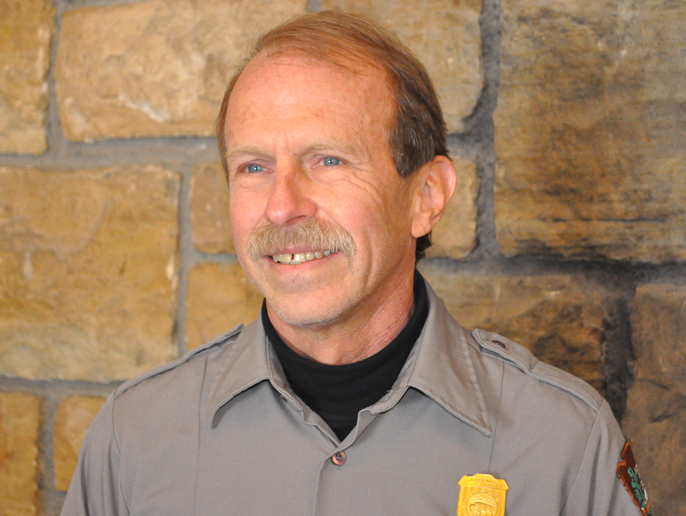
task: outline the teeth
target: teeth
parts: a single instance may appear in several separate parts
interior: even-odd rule
[[[312,252],[296,253],[294,254],[288,253],[273,255],[271,259],[278,263],[295,265],[316,259],[320,259],[329,255],[335,251],[328,250],[323,252],[319,251]]]
[[[283,254],[275,255],[272,257],[275,262],[283,263],[284,264],[290,264],[293,258],[293,255],[289,253],[285,253],[287,254]]]

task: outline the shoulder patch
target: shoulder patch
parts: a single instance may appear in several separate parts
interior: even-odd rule
[[[499,356],[505,361],[513,365],[532,377],[566,391],[582,400],[595,411],[600,409],[603,399],[595,389],[582,380],[560,369],[540,361],[525,347],[498,334],[479,329],[475,329],[472,334],[480,346]]]
[[[646,491],[641,480],[630,443],[626,441],[621,454],[621,460],[617,466],[617,474],[630,494],[634,503],[638,506],[643,516],[652,516],[650,504]]]
[[[116,398],[131,388],[145,380],[153,377],[173,369],[187,362],[193,358],[215,347],[226,343],[239,335],[244,327],[242,324],[233,329],[194,349],[186,353],[183,357],[153,369],[137,377],[131,379],[125,382],[116,389],[113,394],[113,398]]]

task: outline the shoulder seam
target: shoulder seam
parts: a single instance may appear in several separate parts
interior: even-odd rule
[[[131,388],[146,380],[167,372],[189,361],[193,358],[207,352],[216,347],[227,343],[232,339],[240,334],[244,326],[241,324],[229,331],[190,351],[180,358],[151,370],[127,381],[118,387],[112,395],[114,400]]]
[[[595,401],[580,389],[568,384],[558,381],[550,376],[546,376],[533,372],[536,368],[541,366],[551,368],[555,371],[564,374],[577,381],[583,382],[584,381],[560,369],[540,361],[525,348],[518,344],[502,336],[497,335],[505,340],[522,348],[534,358],[530,367],[528,367],[511,355],[487,341],[482,334],[483,330],[475,329],[472,334],[479,346],[491,352],[504,362],[514,366],[532,378],[560,389],[576,397],[585,403],[594,411],[598,413],[602,405],[603,398],[597,394],[601,401]],[[585,384],[589,390],[593,388]]]
[[[602,397],[600,403],[595,402],[583,393],[569,385],[564,384],[549,377],[536,374],[530,371],[529,373],[532,377],[561,389],[577,397],[583,401],[592,409],[598,414],[604,400]],[[573,378],[584,381],[572,375],[571,375]],[[564,373],[569,374],[564,371],[555,368]],[[550,367],[555,367],[547,364]]]

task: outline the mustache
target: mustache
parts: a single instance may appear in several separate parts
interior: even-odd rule
[[[256,260],[276,254],[284,249],[298,247],[314,251],[340,251],[346,256],[351,256],[355,253],[356,247],[350,234],[341,227],[324,221],[313,219],[309,219],[304,222],[288,228],[274,224],[270,224],[259,228],[252,233],[247,243],[246,252],[251,259]]]

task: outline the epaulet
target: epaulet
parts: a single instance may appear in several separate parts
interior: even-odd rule
[[[540,361],[525,347],[498,334],[475,328],[472,335],[479,345],[522,371],[533,378],[561,389],[575,396],[583,401],[596,411],[600,409],[603,399],[595,389],[582,380],[560,369]]]
[[[228,343],[240,334],[244,327],[242,324],[229,331],[198,347],[186,353],[183,357],[153,369],[135,378],[130,379],[118,387],[112,395],[115,399],[129,389],[146,380],[174,369],[196,357],[215,348]]]

